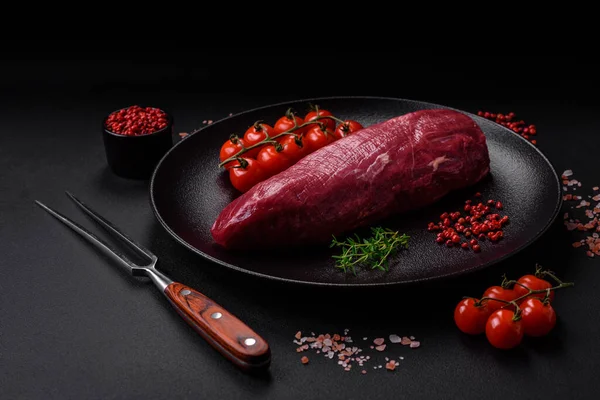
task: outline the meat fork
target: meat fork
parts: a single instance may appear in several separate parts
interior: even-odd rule
[[[148,265],[138,265],[129,260],[125,255],[112,248],[105,242],[81,226],[54,210],[36,200],[36,204],[80,235],[123,267],[133,276],[147,276],[167,298],[179,315],[210,344],[222,354],[240,368],[247,370],[266,368],[270,365],[271,355],[270,349],[266,341],[236,317],[207,297],[195,290],[183,284],[175,282],[155,268],[159,258],[117,229],[117,228],[70,193],[66,192],[67,196],[90,217],[100,225],[109,233],[119,239],[137,254],[148,260]]]

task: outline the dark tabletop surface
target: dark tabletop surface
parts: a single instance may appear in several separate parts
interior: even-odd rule
[[[474,112],[480,109],[514,113],[539,127],[539,147],[560,172],[570,167],[582,183],[581,195],[600,183],[598,168],[600,122],[596,65],[559,58],[535,58],[521,64],[505,63],[491,57],[424,57],[418,61],[385,59],[376,52],[361,54],[356,63],[336,62],[317,67],[290,66],[286,71],[256,62],[251,50],[229,49],[225,52],[188,49],[176,50],[169,60],[152,62],[122,53],[105,57],[100,43],[74,55],[78,44],[41,43],[25,51],[16,44],[5,54],[0,73],[0,271],[0,397],[10,399],[130,399],[179,398],[265,399],[436,398],[484,399],[507,398],[595,398],[600,390],[600,330],[599,305],[600,259],[591,259],[570,244],[584,236],[565,230],[561,218],[536,244],[497,266],[463,277],[415,287],[357,290],[300,287],[267,281],[224,269],[199,258],[175,242],[157,223],[149,205],[148,182],[117,178],[107,168],[99,127],[103,115],[116,108],[141,103],[167,108],[176,116],[176,134],[200,127],[204,119],[216,120],[243,110],[282,101],[333,95],[388,96],[428,101]],[[248,323],[270,343],[273,357],[269,373],[256,376],[243,373],[218,354],[175,314],[165,298],[152,286],[129,277],[33,204],[37,198],[98,232],[64,195],[65,189],[73,192],[160,257],[159,268],[176,280],[196,288]],[[533,270],[535,262],[552,269],[577,286],[557,294],[558,325],[548,337],[526,341],[514,351],[495,351],[483,337],[465,337],[453,325],[452,312],[461,295],[479,295],[487,286],[498,283],[503,272],[514,278]],[[349,372],[310,351],[310,363],[303,366],[292,342],[295,332],[342,333],[345,328],[373,359],[362,376],[356,366]],[[420,349],[392,346],[384,354],[371,351],[361,338],[386,337],[390,334],[413,335],[422,342]],[[386,357],[404,357],[396,371],[372,370]]]

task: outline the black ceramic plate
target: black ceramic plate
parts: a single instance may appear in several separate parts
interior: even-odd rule
[[[435,205],[382,222],[382,225],[410,235],[409,247],[393,260],[388,272],[378,271],[360,271],[356,276],[345,274],[335,267],[331,255],[336,251],[326,246],[291,252],[270,252],[258,253],[228,252],[213,243],[210,228],[222,209],[239,194],[230,186],[227,174],[217,168],[219,148],[232,132],[242,133],[258,119],[273,124],[290,106],[303,116],[310,102],[331,111],[339,117],[355,119],[366,126],[420,109],[444,108],[438,105],[400,99],[363,97],[338,97],[305,100],[269,106],[247,111],[219,121],[202,129],[174,146],[159,163],[152,177],[150,189],[151,202],[156,216],[162,225],[177,241],[198,254],[225,267],[267,278],[306,284],[354,286],[399,284],[447,277],[487,267],[516,253],[534,241],[546,230],[556,217],[561,205],[560,183],[554,168],[538,149],[514,133],[490,121],[471,115],[485,133],[491,158],[491,172],[488,178],[470,189],[449,195]],[[481,253],[442,246],[435,243],[435,234],[426,231],[427,223],[436,220],[442,211],[461,209],[466,198],[480,191],[485,199],[491,198],[501,200],[511,222],[505,229],[505,238],[497,244],[483,243]]]

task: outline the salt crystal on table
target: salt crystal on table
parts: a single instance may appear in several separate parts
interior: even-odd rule
[[[566,170],[565,170],[562,175],[566,177],[572,176],[573,175],[573,171],[570,169]]]
[[[384,338],[376,338],[373,342],[374,344],[378,346],[383,344],[385,340]]]
[[[389,339],[391,343],[399,343],[401,342],[401,338],[397,335],[393,334],[389,336]]]
[[[404,357],[402,356],[399,357],[400,360],[404,360]]]
[[[300,340],[301,338],[301,331],[298,331],[295,336],[296,339]]]
[[[415,340],[415,337],[414,336],[410,336],[411,341],[412,340]]]
[[[332,340],[328,338],[327,340],[326,338],[323,342],[324,345],[327,346],[332,346]]]
[[[389,361],[389,358],[387,357],[384,358],[386,359],[384,360]]]
[[[406,337],[406,336],[402,338],[401,343],[403,345],[409,345],[411,343],[411,339],[407,338],[409,337]]]
[[[385,344],[378,346],[375,348],[377,351],[381,351],[385,350],[386,346]]]
[[[413,348],[418,348],[420,346],[420,342],[416,341],[412,341],[414,342],[411,342],[410,347]]]
[[[365,340],[369,339],[367,337],[363,337],[363,340],[367,341]]]

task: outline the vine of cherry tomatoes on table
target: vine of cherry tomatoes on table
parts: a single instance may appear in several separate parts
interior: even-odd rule
[[[302,118],[298,116],[290,109],[282,116],[272,126],[261,121],[256,122],[246,130],[242,138],[234,134],[223,144],[220,150],[220,166],[228,170],[231,183],[239,192],[245,192],[258,183],[275,175],[291,166],[307,155],[339,139],[363,129],[362,125],[358,122],[353,120],[342,120],[336,117],[329,111],[311,105],[311,110]]]
[[[570,282],[563,282],[552,272],[543,270],[537,265],[535,274],[524,275],[516,281],[504,279],[500,286],[491,286],[485,291],[480,299],[468,297],[459,302],[454,311],[454,320],[459,330],[467,334],[474,335],[485,334],[491,345],[500,349],[512,349],[521,343],[523,336],[538,337],[546,335],[553,329],[556,323],[556,314],[552,305],[555,295],[555,290],[575,286]],[[555,287],[545,278],[549,278],[556,283]]]

